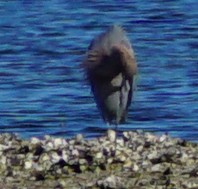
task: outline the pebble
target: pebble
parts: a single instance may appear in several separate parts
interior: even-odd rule
[[[167,140],[168,139],[168,135],[164,134],[161,136],[160,135],[159,142],[163,142]]]
[[[77,143],[81,143],[82,142],[84,138],[82,134],[77,134],[75,139]]]
[[[95,158],[97,159],[101,159],[103,156],[104,155],[100,152],[98,152],[97,154],[96,152]]]
[[[49,155],[52,162],[52,163],[56,163],[60,161],[59,160],[62,158],[56,153],[58,152],[51,152]]]
[[[123,186],[122,181],[120,177],[117,177],[113,175],[110,176],[102,180],[99,180],[97,183],[98,186],[102,188],[108,188],[113,189],[122,188]]]
[[[151,172],[155,172],[154,173],[158,172],[162,172],[164,167],[162,167],[164,166],[160,164],[156,164],[151,167]]]
[[[48,151],[52,150],[54,146],[53,142],[49,141],[51,142],[47,142],[45,146],[47,151]]]
[[[33,136],[30,140],[30,141],[32,144],[36,144],[40,143],[40,140],[38,138],[34,137]]]
[[[123,168],[131,168],[132,166],[132,161],[129,159],[127,159],[124,163]]]
[[[114,141],[115,143],[116,137],[116,132],[113,130],[108,130],[107,133],[108,140],[113,143]]]
[[[124,147],[124,142],[123,138],[119,138],[121,139],[117,139],[116,142],[117,146],[122,147]]]
[[[2,164],[6,164],[6,158],[7,160],[6,156],[1,156],[0,163]]]
[[[60,148],[63,144],[63,139],[59,138],[55,138],[54,141],[54,148],[56,149]]]
[[[73,149],[71,153],[72,156],[74,156],[78,157],[79,155],[79,151],[77,149]]]
[[[50,160],[50,156],[46,153],[44,153],[39,157],[41,158],[39,158],[41,162],[47,161]]]
[[[198,144],[171,138],[171,137],[165,134],[161,136],[156,136],[150,133],[126,131],[122,133],[122,137],[116,137],[116,132],[109,129],[106,135],[95,139],[85,139],[82,134],[78,134],[74,139],[55,138],[50,136],[45,136],[42,140],[35,137],[28,140],[21,139],[17,136],[9,134],[0,134],[0,180],[4,180],[4,184],[17,183],[19,179],[24,183],[20,185],[29,188],[23,184],[33,179],[35,184],[45,189],[39,181],[44,181],[48,183],[47,186],[52,186],[49,182],[57,182],[57,180],[64,178],[65,188],[79,188],[79,184],[83,188],[89,188],[88,184],[93,188],[99,189],[102,188],[132,188],[137,185],[137,188],[149,188],[151,183],[157,184],[162,188],[182,188],[197,187],[198,167]],[[75,177],[80,173],[84,179],[79,180]],[[55,185],[61,187],[60,183]]]
[[[62,152],[62,159],[66,162],[68,162],[69,158],[69,157],[66,151],[64,149]]]
[[[30,161],[26,161],[25,164],[25,169],[30,169],[32,166],[32,162]]]
[[[133,163],[132,170],[136,172],[139,170],[139,166],[135,163],[134,165]]]

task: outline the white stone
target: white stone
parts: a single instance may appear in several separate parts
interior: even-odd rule
[[[147,167],[151,165],[151,164],[152,163],[147,160],[146,160],[142,162],[142,167],[146,168]]]
[[[139,153],[135,152],[131,155],[133,155],[132,158],[133,159],[136,161],[137,160],[142,159],[141,155]]]
[[[81,134],[77,134],[76,137],[76,141],[78,142],[82,142],[83,138],[83,135]]]
[[[157,164],[151,167],[151,172],[162,172],[163,168],[164,167],[160,164]]]
[[[123,138],[119,138],[121,139],[117,139],[116,144],[117,142],[117,146],[118,144],[121,148],[122,147],[124,146],[124,142]]]
[[[157,156],[157,151],[153,151],[152,153],[147,156],[149,160],[155,159]]]
[[[40,140],[37,138],[35,137],[33,137],[32,136],[31,141],[32,144],[36,144],[40,143]]]
[[[32,165],[32,162],[30,161],[26,161],[25,164],[25,169],[31,169]]]
[[[45,135],[44,138],[46,140],[50,140],[51,138],[51,136],[49,135]]]
[[[72,149],[74,144],[75,144],[75,140],[69,140],[69,145],[71,145]]]
[[[143,151],[143,145],[141,145],[137,147],[137,152],[139,152]]]
[[[164,135],[160,136],[159,141],[162,142],[166,141],[168,137],[166,134],[162,134]]]
[[[85,159],[79,159],[79,164],[82,164],[80,165],[85,164],[87,163],[87,160]]]
[[[46,145],[46,149],[49,150],[53,149],[54,146],[52,142],[48,142]]]
[[[121,155],[117,158],[122,162],[126,161],[127,158],[123,155]]]
[[[103,188],[122,188],[123,186],[122,187],[122,182],[121,178],[113,175],[112,175],[108,177],[103,180],[100,180],[96,183]]]
[[[60,147],[63,143],[61,138],[55,138],[54,141],[54,146],[56,149]]]
[[[127,139],[129,139],[130,138],[129,133],[125,131],[124,133],[123,131],[123,136]]]
[[[132,166],[132,161],[129,159],[127,159],[124,164],[123,167],[126,168],[131,168]]]
[[[8,146],[0,144],[0,151],[3,151],[9,148]]]
[[[65,152],[67,151],[62,151],[62,159],[66,162],[68,162],[69,158],[67,153]]]
[[[97,159],[101,159],[103,156],[104,155],[100,152],[98,152],[97,154],[96,152],[95,158]]]
[[[156,142],[157,138],[156,136],[150,133],[146,133],[145,136],[146,137],[148,141],[152,142]]]
[[[113,130],[108,130],[107,133],[108,138],[110,142],[115,142],[116,138],[116,132]]]
[[[30,160],[34,158],[32,157],[34,157],[32,153],[28,153],[26,156],[26,159]]]
[[[73,149],[75,150],[72,150],[72,155],[78,157],[79,155],[79,151],[77,149]]]
[[[182,154],[181,160],[182,162],[186,162],[189,158],[188,153],[187,155],[184,151]]]
[[[37,165],[39,164],[34,162],[32,164],[32,168],[38,171],[43,171],[44,167],[43,169],[44,166],[46,170],[47,166],[45,164],[46,162],[43,163],[41,167],[41,165]]]
[[[107,161],[108,164],[111,164],[113,162],[113,158],[108,158]]]
[[[56,152],[54,152],[50,154],[51,158],[51,160],[53,163],[57,163],[61,158]]]
[[[40,158],[41,158],[42,161],[46,161],[50,159],[50,158],[47,153],[43,154],[42,154]]]
[[[111,142],[109,141],[105,141],[100,145],[103,147],[109,147],[111,144]]]
[[[139,166],[137,164],[133,164],[132,168],[134,172],[135,171],[138,171],[139,170]]]
[[[1,161],[0,159],[1,164],[4,164],[5,166],[6,162],[6,156],[1,156]]]
[[[123,153],[121,151],[116,149],[115,154],[116,157],[121,155]]]

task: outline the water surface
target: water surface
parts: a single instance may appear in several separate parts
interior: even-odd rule
[[[135,51],[139,69],[137,87],[129,113],[129,118],[127,123],[120,126],[118,131],[141,129],[158,133],[166,132],[173,136],[193,141],[198,141],[198,46],[198,14],[197,10],[198,4],[196,0],[164,1],[124,1],[80,1],[74,2],[57,0],[47,1],[13,1],[0,1],[0,128],[0,132],[16,132],[23,137],[42,136],[48,134],[59,136],[70,137],[82,132],[86,137],[94,137],[102,134],[108,129],[101,119],[89,88],[86,84],[82,71],[79,66],[83,59],[87,48],[92,38],[114,23],[121,24],[125,28],[132,43]]]

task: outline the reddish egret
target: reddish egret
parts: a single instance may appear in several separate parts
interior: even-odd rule
[[[131,103],[133,92],[134,75],[137,73],[137,67],[132,47],[128,39],[124,30],[120,26],[114,25],[109,28],[109,29],[92,40],[87,53],[86,58],[83,64],[86,74],[88,80],[91,86],[91,89],[94,95],[95,101],[103,119],[106,123],[118,125],[119,123],[123,123],[126,119],[129,106]]]

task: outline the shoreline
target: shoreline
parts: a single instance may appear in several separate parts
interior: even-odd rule
[[[16,135],[12,134],[0,134],[0,188],[11,189],[11,188],[28,189],[51,188],[58,189],[87,188],[100,189],[107,188],[138,189],[145,188],[150,189],[155,188],[159,189],[168,188],[189,188],[194,189],[198,188],[198,144],[186,141],[178,138],[174,138],[164,134],[159,136],[146,132],[137,132],[131,131],[123,132],[121,137],[116,138],[116,133],[112,130],[108,130],[104,136],[87,140],[80,133],[73,138],[68,139],[45,136],[43,140],[35,137],[28,139],[22,139]]]

